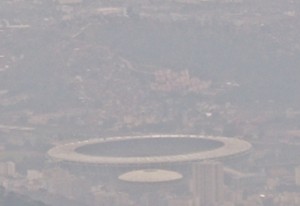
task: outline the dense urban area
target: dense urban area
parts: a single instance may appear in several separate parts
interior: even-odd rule
[[[241,139],[249,142],[254,146],[242,165],[224,166],[225,187],[221,206],[300,206],[300,97],[299,93],[300,59],[300,2],[292,0],[98,0],[0,0],[0,205],[47,206],[91,206],[95,205],[118,206],[137,206],[125,193],[117,193],[111,188],[90,184],[84,178],[56,165],[47,155],[47,151],[54,146],[62,143],[93,138],[123,135],[161,134],[195,134],[221,136]],[[197,206],[209,206],[191,204],[182,200],[174,201],[164,205]]]

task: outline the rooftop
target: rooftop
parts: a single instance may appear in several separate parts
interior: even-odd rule
[[[118,179],[126,182],[145,183],[153,183],[166,182],[178,180],[182,178],[182,175],[179,173],[173,171],[156,169],[146,169],[144,170],[136,170],[125,173],[119,176]]]
[[[219,137],[198,135],[176,135],[168,134],[170,135],[163,134],[165,135],[156,135],[134,136],[114,137],[93,139],[65,144],[56,146],[48,151],[48,155],[55,160],[91,164],[112,164],[116,165],[133,164],[144,164],[167,163],[194,161],[213,159],[219,159],[244,153],[251,149],[251,144],[240,139],[234,138]],[[193,150],[175,153],[152,153],[160,148],[158,147],[151,147],[153,151],[150,154],[132,153],[134,155],[125,155],[123,151],[117,155],[114,153],[98,154],[80,153],[80,149],[88,146],[92,147],[95,145],[103,143],[104,144],[114,142],[119,142],[121,147],[123,142],[136,140],[139,141],[145,140],[146,142],[150,140],[170,140],[170,142],[175,139],[187,140],[188,141],[196,139],[215,142],[219,142],[221,146],[216,148],[214,147],[207,150],[199,149],[199,151]],[[124,142],[124,148],[118,147],[119,150],[129,151],[132,150],[137,150],[140,148],[130,147]]]

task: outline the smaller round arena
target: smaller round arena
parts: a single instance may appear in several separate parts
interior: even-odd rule
[[[174,171],[157,169],[146,169],[142,170],[136,170],[132,171],[122,174],[118,177],[118,179],[125,182],[138,183],[156,183],[169,182],[178,180],[182,179],[183,176],[179,173]]]

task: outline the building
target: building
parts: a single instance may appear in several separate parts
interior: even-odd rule
[[[192,197],[188,196],[184,196],[186,197],[169,197],[167,200],[168,204],[166,205],[171,206],[193,206],[193,204]]]
[[[119,188],[121,188],[125,191],[130,194],[131,199],[138,205],[153,206],[151,205],[161,206],[165,206],[169,200],[165,199],[172,194],[171,190],[179,186],[181,181],[183,177],[180,173],[174,171],[157,169],[144,169],[142,170],[138,170],[130,171],[120,175],[118,178],[120,180],[120,184]]]
[[[67,5],[72,4],[77,4],[82,3],[82,0],[58,0],[56,1],[60,4],[69,4]]]
[[[0,176],[10,177],[14,177],[16,174],[16,172],[15,163],[10,161],[8,162],[4,162],[0,163]]]
[[[204,161],[206,162],[193,163],[192,168],[192,175],[190,187],[193,198],[193,206],[216,206],[221,204],[224,200],[224,181],[223,166],[220,162],[216,162]]]
[[[295,168],[295,181],[296,185],[300,186],[300,166],[299,166]]]

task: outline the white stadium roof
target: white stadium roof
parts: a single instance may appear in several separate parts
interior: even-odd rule
[[[124,165],[129,164],[144,164],[167,163],[183,162],[194,161],[206,160],[211,159],[220,159],[244,153],[251,149],[252,145],[246,141],[237,138],[233,138],[214,136],[195,135],[179,134],[161,134],[156,135],[130,136],[109,137],[93,139],[81,141],[73,142],[67,144],[59,145],[53,148],[48,151],[48,155],[52,158],[56,160],[72,162],[77,163],[100,164]],[[182,154],[159,156],[160,155],[148,156],[136,156],[132,157],[112,156],[99,156],[80,153],[76,151],[77,149],[88,145],[105,143],[110,142],[122,141],[140,139],[148,139],[151,138],[193,138],[206,140],[210,140],[222,143],[222,146],[214,149],[196,152]]]

